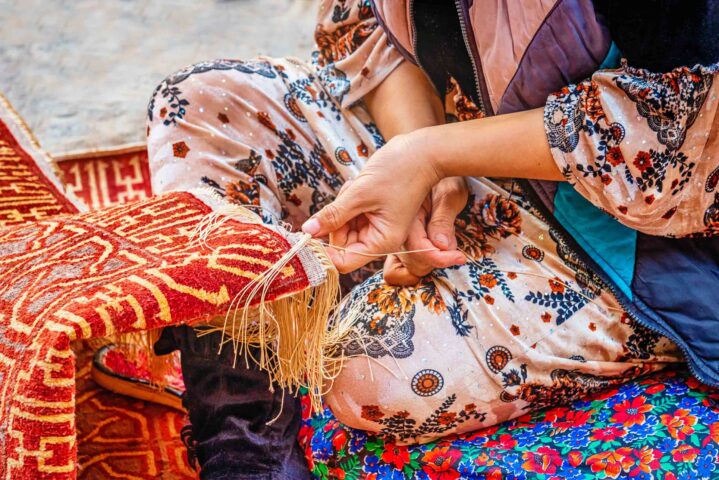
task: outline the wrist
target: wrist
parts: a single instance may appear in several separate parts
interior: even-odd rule
[[[407,135],[407,144],[411,146],[412,155],[410,157],[413,163],[411,168],[417,171],[425,172],[432,182],[432,186],[449,176],[446,171],[446,166],[444,162],[445,155],[441,153],[442,147],[441,136],[437,135],[444,125],[421,128]]]

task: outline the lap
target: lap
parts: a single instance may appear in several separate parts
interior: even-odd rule
[[[472,260],[462,267],[437,270],[414,287],[392,287],[384,284],[380,273],[356,287],[349,297],[350,313],[357,315],[346,350],[351,357],[326,398],[338,417],[350,425],[394,437],[399,442],[425,441],[451,433],[473,430],[512,418],[532,409],[567,402],[592,391],[615,384],[679,359],[676,348],[663,338],[631,322],[603,283],[584,267],[559,236],[531,210],[515,187],[471,178],[471,198],[456,223],[459,244]],[[368,156],[382,144],[382,139],[362,105],[341,110],[335,100],[343,87],[341,74],[318,73],[311,66],[292,60],[263,58],[251,61],[220,61],[197,64],[170,76],[156,89],[149,107],[148,145],[154,190],[158,193],[172,189],[211,188],[235,203],[261,205],[268,221],[279,218],[297,225],[331,200],[345,180],[356,175]]]
[[[423,442],[446,434],[476,430],[518,416],[530,410],[565,403],[607,386],[618,384],[679,359],[677,349],[666,339],[631,322],[606,287],[579,263],[556,233],[528,209],[520,197],[487,180],[470,180],[471,199],[457,221],[459,246],[472,258],[465,266],[435,271],[414,287],[388,287],[378,274],[352,291],[346,311],[358,317],[346,352],[353,356],[335,382],[327,400],[337,418],[354,427],[380,432],[402,443]]]

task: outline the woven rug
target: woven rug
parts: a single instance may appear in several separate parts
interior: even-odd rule
[[[59,169],[67,191],[71,193],[90,209],[94,210],[149,198],[152,194],[146,147],[143,144],[125,147],[76,153],[54,158]]]
[[[292,247],[284,236],[255,222],[230,220],[218,227],[204,245],[193,241],[193,228],[211,212],[214,199],[199,193],[178,192],[95,212],[81,213],[82,203],[69,199],[51,165],[4,101],[0,117],[0,379],[0,479],[75,478],[77,469],[76,366],[72,347],[77,341],[155,329],[169,325],[207,320],[225,314],[233,297]],[[300,255],[292,259],[272,283],[266,300],[275,300],[295,294],[324,281],[315,275],[327,266],[317,264],[317,255]],[[89,432],[87,438],[102,438]],[[149,429],[144,438],[152,438]]]

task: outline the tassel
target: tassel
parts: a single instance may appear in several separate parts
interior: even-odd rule
[[[225,315],[195,325],[198,337],[221,331],[223,339],[218,347],[218,354],[225,348],[232,348],[235,355],[235,367],[239,359],[248,367],[252,361],[269,375],[270,382],[294,395],[302,388],[308,389],[313,410],[322,408],[322,395],[327,392],[343,363],[342,346],[352,324],[349,317],[340,321],[333,317],[339,312],[340,296],[339,275],[320,242],[312,239],[310,235],[292,233],[283,226],[263,225],[274,230],[288,240],[292,246],[276,263],[253,279],[232,299]],[[206,248],[210,248],[207,239],[226,222],[233,219],[246,223],[262,223],[260,217],[243,206],[229,204],[206,191],[192,192],[212,207],[214,211],[198,222],[193,238]],[[274,282],[293,258],[312,256],[311,263],[320,266],[322,271],[307,276],[317,277],[310,287],[290,295],[270,301],[267,297]],[[160,331],[144,332],[152,375],[159,387],[168,363],[164,358],[155,356],[152,347]]]

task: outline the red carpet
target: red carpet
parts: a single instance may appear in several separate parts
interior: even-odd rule
[[[68,479],[80,474],[86,478],[181,478],[189,473],[176,437],[182,419],[177,413],[99,392],[87,378],[87,352],[82,347],[76,364],[72,346],[84,340],[153,329],[175,324],[193,322],[225,314],[231,299],[270,264],[274,263],[290,248],[286,238],[260,225],[229,220],[212,233],[207,247],[192,241],[193,229],[212,209],[196,195],[180,192],[83,214],[74,214],[80,208],[67,199],[52,167],[6,103],[0,103],[0,381],[0,479]],[[310,284],[301,261],[294,257],[273,283],[267,299],[277,299],[306,289]],[[79,390],[76,396],[76,366],[80,372]]]

